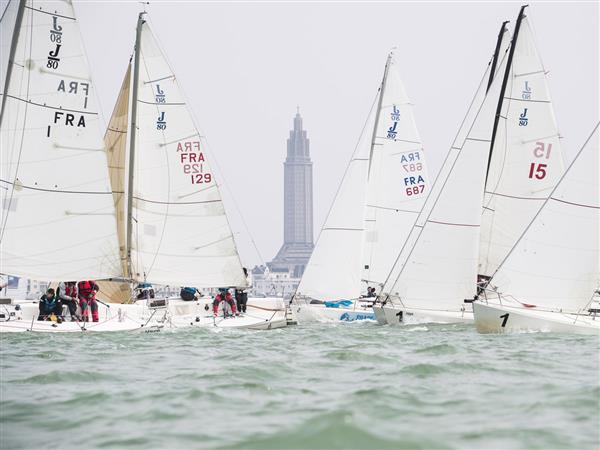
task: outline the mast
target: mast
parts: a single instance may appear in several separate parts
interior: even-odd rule
[[[514,54],[520,28],[524,14],[524,10],[529,5],[522,5],[515,27],[511,46],[509,52],[507,63],[499,96],[499,99],[495,117],[490,146],[486,175],[485,186],[487,183],[491,161],[492,154],[497,131],[507,84],[511,69]]]
[[[369,159],[369,167],[367,175],[367,181],[370,177],[370,174],[372,157],[374,149],[377,132],[384,93],[390,64],[392,57],[392,52],[390,52],[387,59],[382,80],[380,90],[377,108],[374,122],[374,126],[371,143]]]
[[[25,7],[25,0],[20,0],[19,4],[15,23],[15,27],[14,27],[9,55],[7,71],[2,100],[0,111],[0,125],[4,116],[4,112],[8,90],[11,78],[12,71],[11,67],[13,63],[19,34],[22,23],[23,16]]]
[[[136,38],[134,50],[132,94],[131,101],[130,143],[129,150],[128,176],[127,211],[127,225],[126,248],[127,262],[128,272],[127,277],[131,279],[133,275],[133,271],[131,265],[131,255],[133,228],[132,206],[133,200],[133,172],[135,160],[136,124],[137,114],[137,102],[138,90],[139,68],[139,61],[142,26],[145,21],[143,18],[145,12],[140,12],[138,18],[136,32]]]
[[[501,26],[500,32],[499,32],[495,49],[491,66],[490,71],[488,83],[486,90],[486,94],[490,88],[493,81],[498,60],[499,56],[500,49],[504,34],[506,31],[506,25],[510,21],[504,21]]]

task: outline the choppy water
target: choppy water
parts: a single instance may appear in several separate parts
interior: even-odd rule
[[[24,334],[1,337],[1,448],[172,448],[299,449],[344,448],[353,449],[450,448],[597,448],[600,444],[600,340],[595,337],[536,334],[502,336],[477,334],[472,327],[449,325],[390,328],[372,324],[314,325],[262,332],[196,330],[149,334],[54,335]]]

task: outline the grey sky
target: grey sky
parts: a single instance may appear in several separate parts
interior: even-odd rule
[[[437,172],[491,55],[501,21],[510,19],[513,26],[521,3],[224,3],[178,2],[151,2],[147,9],[151,26],[165,51],[194,112],[200,128],[208,137],[211,152],[225,173],[229,190],[222,189],[244,265],[250,266],[260,262],[232,202],[232,193],[265,260],[271,260],[281,244],[283,233],[283,159],[295,109],[299,104],[310,139],[314,166],[315,230],[319,231],[379,85],[387,52],[396,45],[404,83],[413,102],[418,126],[427,154],[431,176]],[[550,78],[550,86],[566,158],[570,160],[599,117],[599,3],[554,3],[530,2],[529,13],[536,31],[537,44]],[[111,112],[133,46],[136,18],[141,6],[138,2],[75,1],[75,5],[105,120]]]

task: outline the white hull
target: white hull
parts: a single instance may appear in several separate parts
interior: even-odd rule
[[[373,311],[376,318],[377,323],[380,325],[385,325],[388,323],[387,320],[384,309],[381,305],[376,305],[373,307]]]
[[[296,303],[292,305],[292,311],[295,318],[299,323],[319,322],[326,323],[346,322],[367,321],[375,321],[376,317],[370,304],[359,301],[348,307],[327,307],[323,304]]]
[[[534,332],[547,332],[600,335],[600,317],[580,314],[536,310],[535,308],[528,308],[478,302],[474,302],[475,323],[477,331],[481,333],[511,333]]]
[[[468,305],[465,305],[465,311],[449,311],[420,309],[386,305],[386,306],[374,308],[378,323],[382,325],[388,324],[395,326],[411,325],[431,323],[472,323],[474,319],[473,314]]]
[[[212,328],[266,330],[280,328],[287,325],[282,299],[249,299],[247,313],[239,316],[223,317],[214,317],[212,310],[212,299],[201,299],[197,301],[188,302],[178,299],[166,299],[165,306],[154,308],[150,307],[145,300],[130,304],[111,304],[109,308],[99,303],[99,322],[74,322],[67,320],[60,323],[49,321],[37,321],[38,304],[31,301],[20,302],[18,311],[14,305],[1,305],[4,318],[0,319],[0,333],[11,332],[57,332],[66,333],[89,332],[117,332],[121,331],[152,332],[170,329],[205,327]]]

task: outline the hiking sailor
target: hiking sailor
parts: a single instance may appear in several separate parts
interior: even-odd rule
[[[100,289],[97,283],[92,280],[86,280],[84,281],[80,281],[77,286],[78,294],[82,315],[82,321],[89,322],[88,308],[91,309],[93,323],[99,321],[98,309],[98,304],[96,300],[96,294]]]
[[[219,288],[219,294],[215,296],[213,304],[213,312],[216,317],[222,308],[225,317],[226,317],[232,314],[238,315],[236,304],[227,288]]]
[[[71,317],[71,321],[77,321],[78,319],[77,313],[78,303],[77,285],[75,281],[69,281],[65,282],[60,282],[56,292],[56,295],[61,304],[67,306]]]

